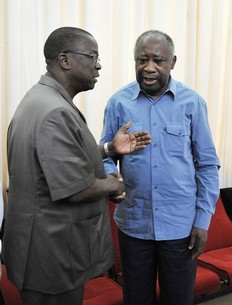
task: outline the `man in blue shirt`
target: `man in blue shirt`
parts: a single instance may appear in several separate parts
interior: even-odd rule
[[[170,74],[175,65],[174,45],[172,39],[164,33],[159,31],[147,31],[137,39],[134,52],[136,75],[136,81],[124,87],[111,97],[107,104],[105,111],[104,125],[101,142],[111,141],[118,130],[126,121],[132,121],[132,131],[139,130],[148,130],[152,137],[152,144],[145,150],[118,158],[105,158],[105,168],[108,173],[117,172],[117,161],[120,160],[120,173],[123,177],[126,188],[126,197],[116,209],[114,217],[119,229],[119,237],[123,272],[125,305],[151,305],[158,304],[154,286],[159,273],[160,299],[161,305],[193,305],[194,289],[194,283],[196,271],[196,259],[204,250],[207,237],[207,232],[219,193],[218,172],[219,164],[208,123],[206,103],[197,93],[181,83],[173,79]]]

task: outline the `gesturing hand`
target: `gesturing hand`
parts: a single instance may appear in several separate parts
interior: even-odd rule
[[[123,127],[119,129],[114,138],[112,142],[113,148],[115,153],[118,154],[128,154],[133,152],[139,150],[145,149],[147,145],[151,143],[151,137],[148,131],[140,131],[129,133],[128,134],[128,129],[132,126],[131,122],[126,123]]]

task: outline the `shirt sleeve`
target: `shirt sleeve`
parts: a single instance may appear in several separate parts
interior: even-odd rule
[[[193,226],[208,230],[212,214],[214,213],[216,204],[219,194],[219,177],[218,172],[220,165],[216,152],[213,141],[209,125],[207,115],[207,110],[205,101],[202,98],[198,97],[199,99],[198,107],[196,116],[192,121],[192,142],[193,156],[195,165],[196,173],[197,194],[196,211],[196,215],[195,220]]]
[[[104,117],[103,128],[101,136],[100,143],[104,143],[112,141],[119,128],[116,117],[115,116],[115,111],[112,111],[113,104],[111,103],[111,99],[110,99],[107,104],[104,113]],[[109,157],[103,160],[103,161],[106,174],[109,174],[114,172],[118,172],[117,165],[118,159],[117,157],[111,158]]]
[[[51,194],[52,200],[58,200],[68,197],[89,187],[96,179],[93,166],[90,161],[82,138],[89,135],[84,134],[81,125],[80,119],[78,120],[76,115],[64,109],[57,109],[49,114],[42,123],[38,133],[37,142],[38,157],[43,173],[45,176]]]

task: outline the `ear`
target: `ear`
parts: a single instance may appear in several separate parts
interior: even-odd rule
[[[71,67],[70,57],[65,53],[60,53],[58,56],[58,61],[60,65],[60,67],[61,65],[63,69],[69,70]]]
[[[171,65],[171,69],[174,69],[175,64],[177,60],[177,57],[175,56],[173,56]]]

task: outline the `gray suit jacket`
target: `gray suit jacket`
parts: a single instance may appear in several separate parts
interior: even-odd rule
[[[91,278],[98,275],[109,268],[113,263],[114,255],[108,211],[108,198],[103,198],[90,202],[69,203],[66,198],[89,187],[96,179],[105,177],[103,163],[97,145],[82,116],[63,87],[53,79],[45,75],[41,77],[40,82],[30,89],[19,105],[10,124],[8,134],[9,199],[5,226],[3,256],[9,277],[19,289],[25,288],[40,291],[46,293],[59,293],[76,288]]]

